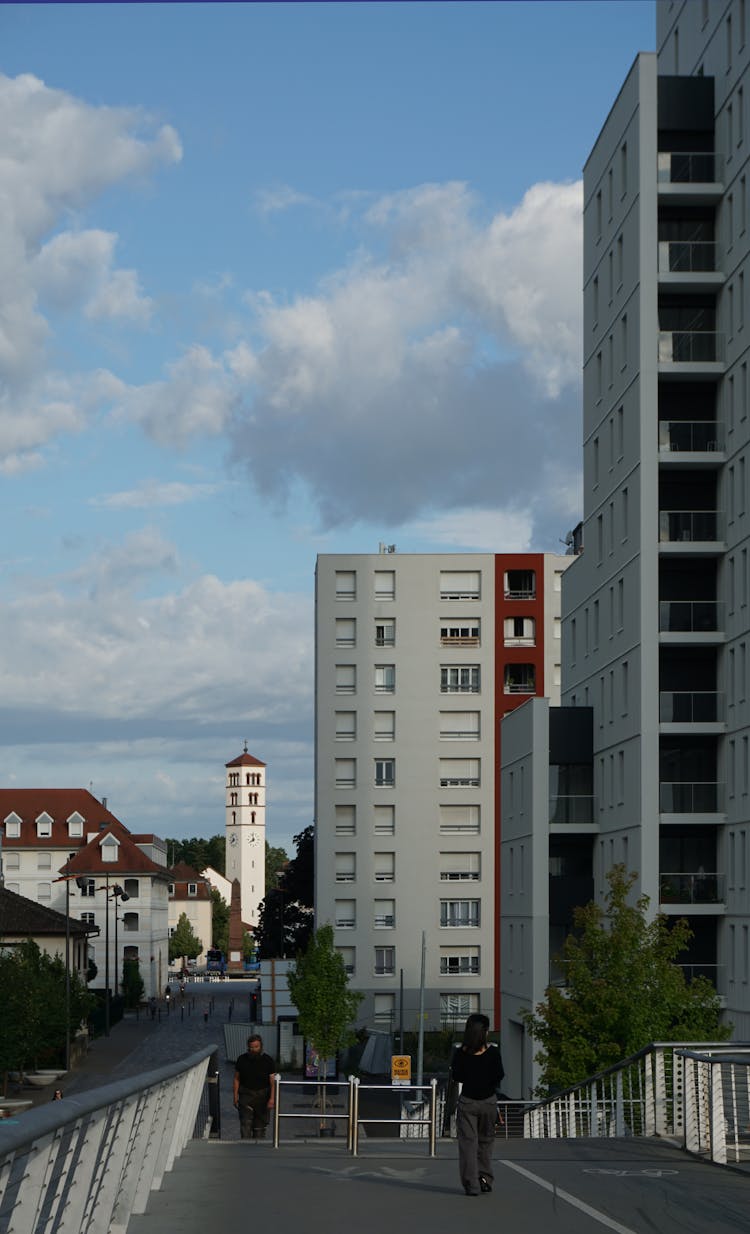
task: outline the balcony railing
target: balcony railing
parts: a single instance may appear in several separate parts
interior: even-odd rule
[[[716,904],[725,902],[725,875],[717,873],[691,873],[680,872],[676,873],[660,873],[659,903],[697,904]]]
[[[678,452],[707,453],[719,451],[724,448],[723,426],[715,421],[691,421],[679,420],[675,421],[659,420],[659,452]]]
[[[335,925],[336,929],[354,929],[356,922],[354,918],[341,918],[336,920]]]
[[[658,267],[660,273],[713,273],[718,271],[717,256],[717,246],[715,241],[658,241]]]
[[[374,917],[374,927],[379,929],[384,928],[393,928],[395,924],[395,916],[392,914],[376,914]]]
[[[478,635],[468,636],[462,636],[440,635],[440,646],[463,647],[475,647],[480,645],[480,639]]]
[[[535,684],[534,680],[525,680],[521,681],[506,681],[504,687],[504,694],[534,694],[535,690]]]
[[[554,824],[578,825],[593,824],[595,820],[594,812],[595,798],[589,795],[551,795],[549,801],[549,823]]]
[[[725,697],[722,692],[710,691],[659,691],[659,717],[661,723],[706,723],[719,722],[725,719]]]
[[[390,964],[376,965],[374,967],[374,974],[377,976],[395,976],[395,965],[391,962]]]
[[[507,588],[504,591],[504,598],[512,600],[528,600],[536,598],[535,586],[533,587],[519,588],[515,589]]]
[[[661,510],[659,514],[659,542],[717,542],[723,539],[724,521],[722,511],[698,510],[679,511]]]
[[[503,641],[505,647],[534,647],[536,643],[535,635],[527,636],[505,636]]]
[[[661,600],[659,604],[659,628],[661,632],[690,633],[718,633],[723,629],[724,619],[724,606],[722,602],[709,600],[692,601],[688,600]]]
[[[724,359],[724,335],[712,331],[660,330],[658,340],[658,363],[713,363]]]
[[[723,811],[724,784],[719,782],[660,782],[660,813],[715,813]]]
[[[718,976],[720,971],[724,969],[725,965],[689,963],[679,965],[685,975],[686,981],[690,982],[695,978],[701,976],[706,977],[709,982],[716,988],[718,988]]]
[[[480,780],[479,776],[458,776],[454,777],[440,777],[440,788],[461,787],[480,787]]]
[[[713,152],[666,152],[660,151],[657,155],[657,178],[659,184],[711,184],[720,182],[722,170],[721,159]]]

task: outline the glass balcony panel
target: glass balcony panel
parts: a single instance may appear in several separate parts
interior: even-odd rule
[[[716,813],[723,810],[724,784],[715,782],[660,782],[660,813]]]
[[[723,335],[712,331],[660,330],[658,342],[658,359],[660,363],[713,363],[723,359]]]
[[[724,449],[723,426],[715,421],[672,421],[660,420],[659,425],[659,452],[714,452]]]
[[[722,602],[707,600],[691,601],[662,600],[659,604],[659,629],[663,632],[717,633],[723,629],[723,606]]]
[[[725,902],[726,875],[716,873],[708,873],[702,871],[695,873],[660,873],[660,903],[701,904],[716,904]]]
[[[664,152],[660,151],[657,156],[657,177],[659,183],[700,183],[705,184],[718,183],[721,178],[721,159],[713,152]]]
[[[578,825],[594,823],[594,797],[582,795],[552,795],[549,801],[549,823],[554,824],[569,824]]]
[[[723,517],[721,511],[676,511],[660,510],[659,515],[659,542],[716,542],[723,538]]]
[[[683,970],[686,979],[688,983],[699,976],[705,977],[717,989],[718,972],[725,966],[714,964],[682,964],[678,966]]]
[[[659,696],[660,704],[660,723],[708,723],[721,721],[725,718],[724,693],[704,691],[697,692],[677,691],[661,691]]]
[[[717,247],[715,241],[683,241],[659,241],[659,273],[668,273],[717,272]]]

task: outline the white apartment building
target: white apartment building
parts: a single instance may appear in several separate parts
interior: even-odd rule
[[[511,1066],[523,1069],[525,1090],[535,1082],[530,1050],[522,1044],[518,1011],[540,997],[550,977],[550,918],[543,919],[556,879],[583,879],[601,896],[606,873],[617,861],[636,871],[654,909],[688,918],[695,935],[685,965],[714,979],[740,1040],[750,1033],[750,890],[746,840],[750,829],[750,703],[747,656],[750,639],[749,345],[750,220],[747,195],[750,143],[749,17],[744,0],[665,0],[657,5],[657,52],[638,55],[584,168],[584,547],[563,585],[563,704],[591,710],[592,821],[572,822],[562,837],[550,811],[546,761],[556,770],[553,727],[537,703],[504,724],[503,801],[523,768],[537,795],[514,813],[515,843],[524,837],[530,873],[525,909],[538,919],[526,937],[522,971],[503,972],[504,1027]]]
[[[422,932],[426,937],[425,1023],[429,1029],[462,1021],[467,1013],[481,1009],[497,1022],[498,914],[495,855],[500,826],[496,789],[500,716],[536,693],[559,698],[561,576],[573,558],[539,554],[405,554],[383,551],[370,555],[325,555],[318,557],[316,581],[316,921],[331,922],[354,987],[365,994],[360,1020],[370,1025],[415,1027],[418,1015]]]

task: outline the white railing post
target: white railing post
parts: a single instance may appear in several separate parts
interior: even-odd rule
[[[720,1164],[727,1164],[726,1131],[726,1118],[725,1118],[722,1076],[723,1065],[721,1061],[712,1061],[706,1065],[709,1076],[710,1111],[711,1160]]]

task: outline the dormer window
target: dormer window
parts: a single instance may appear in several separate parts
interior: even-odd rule
[[[52,831],[52,817],[45,811],[37,817],[36,822],[37,834],[38,838],[47,838],[51,837]]]
[[[21,819],[14,811],[4,819],[5,833],[7,839],[16,838],[20,838]]]
[[[197,897],[197,883],[191,882],[187,884],[188,896],[193,897]]]
[[[117,862],[119,851],[119,842],[111,835],[104,838],[100,845],[100,850],[102,862],[113,863]]]
[[[168,888],[168,893],[171,898],[175,895],[175,883],[169,883]]]
[[[84,818],[78,812],[74,812],[67,820],[69,838],[83,837]]]

